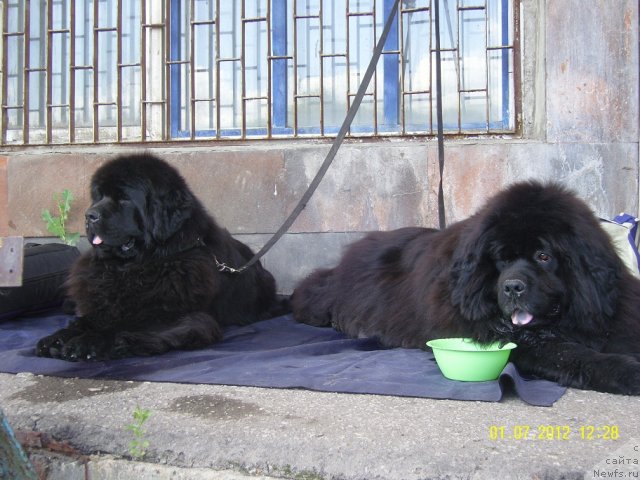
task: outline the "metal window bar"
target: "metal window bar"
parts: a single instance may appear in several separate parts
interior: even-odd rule
[[[266,112],[267,118],[266,126],[267,128],[267,137],[272,137],[272,128],[273,124],[271,103],[272,95],[272,84],[273,64],[271,60],[269,60],[273,54],[273,46],[272,37],[270,33],[272,31],[271,18],[272,18],[271,11],[271,2],[267,1],[266,8],[266,15],[264,19],[266,29],[267,45],[267,90],[265,99],[267,104]]]
[[[215,8],[216,9],[215,16],[216,25],[215,36],[215,60],[216,70],[215,68],[216,102],[215,106],[216,117],[215,130],[217,139],[221,139],[221,110],[219,101],[221,97],[221,77],[220,62],[222,61],[220,53],[220,42],[221,38],[220,19],[220,1],[217,0]]]
[[[75,63],[76,59],[76,41],[75,43],[76,33],[75,2],[72,2],[69,23],[69,35],[70,39],[69,44],[69,70],[68,95],[69,109],[68,120],[69,124],[68,133],[68,142],[72,144],[75,143],[75,115],[76,103],[75,99],[76,83],[76,67]]]
[[[2,69],[3,73],[2,106],[2,143],[5,144],[7,140],[7,131],[9,123],[9,112],[16,109],[17,115],[17,120],[20,121],[24,116],[24,109],[29,107],[25,106],[24,95],[24,83],[25,79],[23,74],[22,81],[17,80],[19,73],[16,73],[16,87],[17,91],[14,95],[19,98],[23,98],[23,104],[8,105],[8,87],[10,75],[8,65],[8,51],[9,39],[15,37],[15,38],[22,37],[23,41],[22,45],[25,45],[24,39],[25,35],[25,18],[22,18],[22,23],[18,17],[18,24],[20,22],[23,30],[9,31],[8,16],[9,5],[5,3],[5,8],[3,14],[3,65]],[[23,137],[23,144],[25,139],[24,121],[22,121],[23,125],[22,133]],[[24,57],[26,54],[23,50],[22,57],[24,63]],[[20,51],[17,51],[16,57],[20,57]]]
[[[209,0],[209,19],[194,18],[196,0],[164,0],[162,20],[150,21],[151,0],[140,0],[137,4],[115,0],[48,1],[10,0],[3,2],[0,140],[2,144],[92,143],[137,141],[215,138],[329,137],[337,132],[336,120],[350,105],[361,74],[390,4],[387,0],[372,0],[364,8],[348,0],[317,0],[311,10],[296,0],[266,0],[259,11],[248,11],[248,6],[260,4],[246,0],[225,3],[225,26],[221,25],[221,0]],[[441,52],[453,79],[447,87],[457,100],[445,122],[446,134],[514,132],[519,93],[517,87],[517,0],[441,0],[444,12],[442,30],[448,42]],[[431,0],[403,0],[397,25],[390,37],[360,113],[349,134],[353,136],[433,135],[435,128],[431,82],[433,60]],[[482,44],[484,81],[467,84],[464,51],[475,38]],[[159,85],[156,78],[150,86],[147,69],[152,43],[162,38],[163,92],[149,93]],[[196,29],[212,27],[207,37],[208,61],[196,66]],[[473,38],[465,32],[469,21],[485,23]],[[421,56],[413,43],[418,28],[427,54]],[[335,43],[337,24],[346,26],[345,43]],[[159,121],[148,123],[154,106],[164,111]],[[52,52],[54,43],[67,59],[59,64]],[[209,79],[208,92],[197,84],[197,74]],[[68,21],[58,19],[61,10],[71,12]],[[101,14],[117,17],[102,24]],[[88,18],[81,25],[76,8]],[[428,77],[417,80],[422,67]],[[128,50],[141,49],[134,59]],[[221,50],[221,41],[233,48]],[[469,107],[476,109],[471,117]]]
[[[77,124],[76,117],[84,114],[90,124],[92,142],[100,142],[100,128],[105,126],[100,119],[100,107],[108,107],[107,117],[115,111],[115,128],[110,140],[124,141],[123,130],[123,108],[131,115],[140,109],[141,105],[131,104],[134,95],[126,95],[129,103],[125,105],[123,74],[124,69],[142,69],[142,62],[122,62],[125,35],[122,28],[123,3],[119,0],[115,4],[117,8],[116,27],[99,27],[99,1],[83,2],[85,9],[90,2],[93,7],[90,15],[91,33],[86,31],[86,24],[78,33],[76,9],[78,2],[65,0],[44,2],[31,2],[26,0],[3,3],[2,40],[3,44],[2,89],[1,140],[3,144],[12,143],[28,144],[35,143],[78,143],[76,133],[83,123]],[[101,36],[108,32],[114,32],[116,66],[115,73],[109,68],[99,71]],[[11,75],[20,75],[21,81],[10,84],[8,38],[17,38],[18,56],[12,50],[11,55],[20,71]],[[11,111],[20,111],[13,121],[20,124],[22,136],[17,141],[9,142],[7,137],[11,121],[9,115]],[[110,78],[115,74],[116,78],[115,99],[108,101],[100,101],[100,92],[105,90]],[[77,74],[81,71],[90,72],[81,83],[77,82]],[[9,104],[9,87],[14,89],[15,104]],[[12,24],[16,30],[10,32],[9,11],[14,17]],[[84,54],[86,61],[78,63],[78,50]],[[107,82],[98,78],[101,74],[106,75]],[[32,55],[34,48],[43,54]],[[87,83],[87,76],[93,76],[91,83]],[[31,36],[32,30],[38,36]],[[31,103],[30,96],[36,101]],[[133,35],[129,42],[134,42]]]

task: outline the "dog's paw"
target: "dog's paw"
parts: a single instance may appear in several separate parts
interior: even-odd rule
[[[65,340],[63,336],[56,333],[49,336],[43,338],[38,341],[36,347],[35,354],[40,357],[60,358],[60,354],[65,344]]]
[[[618,373],[615,378],[614,392],[629,395],[640,395],[640,363],[636,362],[637,363],[625,371]]]
[[[101,360],[105,358],[105,352],[108,348],[108,342],[103,338],[93,335],[84,334],[72,338],[62,347],[59,358],[68,361],[90,361]]]
[[[600,362],[589,371],[584,382],[586,385],[579,387],[592,389],[604,392],[628,395],[640,395],[640,363],[633,357],[629,355],[610,354],[600,357],[605,360]]]
[[[139,343],[139,335],[133,334],[129,332],[120,332],[115,335],[114,341],[109,354],[110,358],[123,358],[135,355],[134,350],[134,346]]]

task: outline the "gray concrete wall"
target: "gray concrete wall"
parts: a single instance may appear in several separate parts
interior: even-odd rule
[[[588,202],[599,216],[610,217],[623,210],[637,215],[639,202],[638,65],[638,3],[626,0],[566,1],[524,0],[520,4],[521,96],[520,133],[509,136],[447,139],[444,183],[448,223],[471,215],[493,193],[512,182],[532,178],[557,180],[566,183]],[[144,146],[91,146],[27,147],[6,149],[0,159],[0,235],[47,236],[40,214],[43,207],[53,208],[52,194],[68,187],[77,195],[70,229],[82,230],[82,213],[88,202],[88,179],[99,164],[115,154],[146,149],[174,163],[219,222],[254,248],[260,247],[288,216],[329,150],[329,142],[294,140],[273,142],[156,144]],[[277,277],[281,291],[289,292],[300,278],[316,267],[335,263],[344,245],[367,231],[413,225],[435,226],[437,222],[437,152],[435,139],[398,139],[381,141],[351,140],[345,143],[312,200],[287,234],[264,259]]]

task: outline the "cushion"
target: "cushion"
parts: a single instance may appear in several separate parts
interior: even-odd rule
[[[25,244],[23,266],[23,280],[21,286],[0,288],[0,320],[11,318],[24,314],[38,311],[62,305],[65,296],[63,285],[67,277],[71,265],[80,254],[79,250],[75,247],[59,243],[39,244]]]

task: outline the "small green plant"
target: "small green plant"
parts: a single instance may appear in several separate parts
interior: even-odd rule
[[[134,421],[124,427],[133,433],[134,439],[129,444],[129,453],[134,458],[141,459],[146,453],[146,451],[149,446],[149,442],[145,437],[145,433],[143,426],[150,416],[151,414],[150,410],[140,408],[137,405],[133,413],[133,417]]]
[[[80,235],[79,233],[72,233],[67,231],[66,224],[71,207],[71,204],[74,198],[72,192],[67,189],[62,191],[61,195],[54,194],[53,198],[57,205],[59,215],[57,216],[52,215],[48,209],[43,209],[42,214],[42,218],[47,225],[47,230],[51,233],[58,237],[65,243],[69,245],[76,245],[79,239]]]

